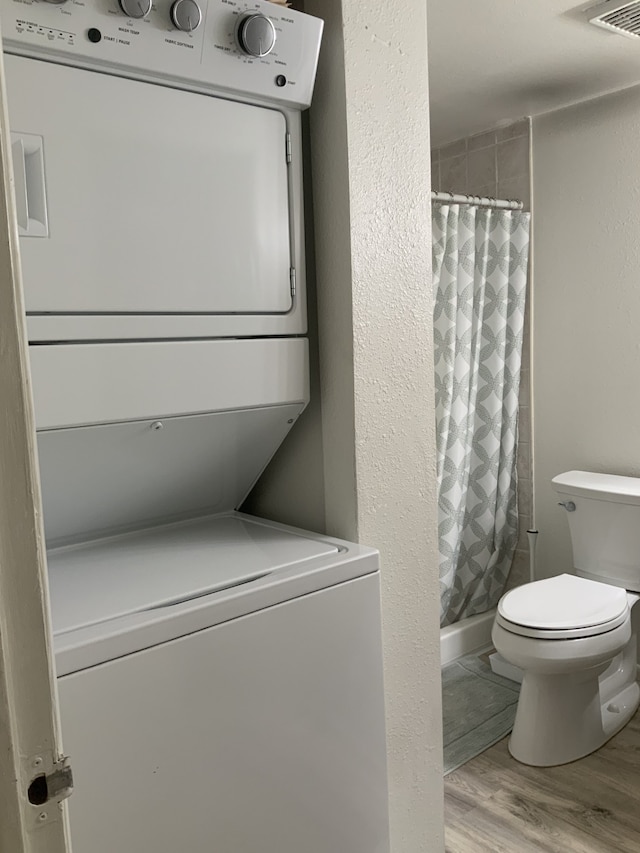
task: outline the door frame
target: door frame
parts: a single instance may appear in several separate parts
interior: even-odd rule
[[[0,51],[0,757],[0,850],[15,853],[70,853],[67,806],[53,801],[40,806],[30,804],[27,793],[30,782],[39,775],[52,773],[62,756],[50,622],[46,564],[34,417],[30,381],[19,250],[3,58]]]

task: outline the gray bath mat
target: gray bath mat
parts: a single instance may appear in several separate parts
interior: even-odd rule
[[[443,703],[444,773],[448,774],[497,742],[510,732],[514,721],[520,685],[493,673],[489,665],[476,655],[468,655],[442,669]]]

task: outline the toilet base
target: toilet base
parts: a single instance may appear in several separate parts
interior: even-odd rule
[[[508,631],[496,621],[491,633],[496,650],[511,663],[521,668],[524,674],[509,750],[515,759],[525,764],[542,767],[566,764],[594,752],[626,725],[640,704],[640,687],[637,681],[637,611],[636,619],[629,618],[604,634],[552,639],[530,637]]]
[[[571,762],[594,752],[625,726],[640,705],[640,688],[637,682],[628,683],[622,690],[602,703],[598,670],[588,670],[570,674],[544,674],[527,672],[523,681],[513,731],[509,743],[509,751],[516,760],[532,766],[555,766]]]

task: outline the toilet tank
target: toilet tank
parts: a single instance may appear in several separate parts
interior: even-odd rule
[[[575,471],[557,475],[552,481],[560,501],[573,503],[575,510],[568,503],[565,511],[569,524],[573,553],[573,564],[578,575],[624,588],[631,591],[640,592],[640,478]]]

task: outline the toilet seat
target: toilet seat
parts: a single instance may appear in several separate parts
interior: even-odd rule
[[[606,633],[623,624],[629,616],[628,610],[615,619],[600,625],[571,629],[538,629],[528,626],[524,626],[511,622],[496,614],[496,623],[511,633],[526,637],[545,640],[570,639],[577,639],[590,637]]]
[[[593,636],[610,631],[622,624],[629,616],[628,596],[625,589],[571,575],[564,574],[559,576],[527,584],[510,591],[499,602],[496,622],[508,631],[523,636],[541,639],[569,639]]]

